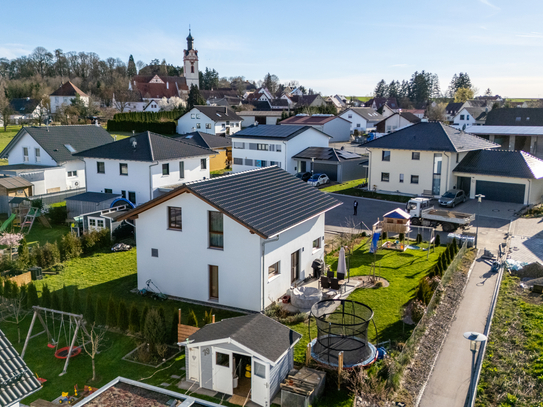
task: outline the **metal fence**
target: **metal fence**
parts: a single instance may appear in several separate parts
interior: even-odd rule
[[[68,197],[72,196],[86,192],[86,188],[76,188],[78,189],[73,189],[57,192],[39,195],[35,195],[27,198],[30,200],[41,199],[44,205],[49,205],[65,201]],[[11,210],[9,205],[9,201],[15,197],[12,196],[0,196],[0,213],[6,213],[11,216]]]

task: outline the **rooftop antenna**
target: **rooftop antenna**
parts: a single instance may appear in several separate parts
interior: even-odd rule
[[[130,139],[130,143],[132,146],[135,151],[137,145],[137,141],[135,137],[131,137]]]

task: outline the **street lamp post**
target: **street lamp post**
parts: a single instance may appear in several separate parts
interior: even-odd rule
[[[479,221],[480,213],[480,207],[482,200],[482,198],[485,198],[485,195],[479,194],[475,195],[475,199],[476,198],[478,202],[477,207],[477,216],[476,214],[477,220],[476,236],[475,243],[475,248],[478,248],[478,235],[479,225],[480,219]]]
[[[470,382],[467,396],[465,406],[469,406],[474,392],[475,392],[474,384],[475,378],[475,357],[477,352],[480,347],[481,343],[486,341],[488,337],[483,334],[475,332],[466,332],[462,335],[470,341],[470,349],[472,353],[472,362],[471,367]]]

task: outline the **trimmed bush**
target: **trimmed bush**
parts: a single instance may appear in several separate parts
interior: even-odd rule
[[[400,233],[399,236],[399,241],[402,242],[405,240],[405,236],[404,233]]]
[[[51,308],[52,301],[52,297],[51,292],[47,284],[44,284],[42,288],[42,294],[40,302],[40,305],[45,308]]]
[[[61,300],[58,293],[58,289],[57,291],[53,291],[51,295],[51,307],[52,309],[61,311],[62,309],[62,305]]]
[[[117,306],[114,299],[112,295],[111,294],[108,301],[107,312],[106,325],[111,328],[112,327],[117,327],[118,325],[118,318],[117,320],[118,315],[117,313],[118,311]]]
[[[423,302],[426,306],[429,303],[432,297],[433,293],[433,291],[429,283],[428,278],[425,277],[421,279],[417,288],[416,297],[419,301]]]
[[[61,252],[63,261],[69,260],[71,259],[80,257],[83,251],[81,241],[79,237],[74,233],[68,233],[61,238],[60,245]]]
[[[419,234],[417,234],[416,240],[416,244],[420,244],[422,241],[422,236],[419,232]]]
[[[39,304],[39,300],[37,291],[36,286],[32,283],[31,282],[28,286],[27,295],[27,308],[31,309],[34,306],[38,306]]]
[[[128,310],[126,304],[123,299],[119,303],[118,309],[118,313],[117,322],[118,328],[124,331],[128,330],[129,324],[129,319]]]
[[[106,307],[102,298],[99,294],[96,301],[95,316],[95,321],[97,325],[106,325],[106,319],[107,321],[106,312]]]
[[[62,311],[67,312],[71,312],[71,309],[72,301],[65,285],[63,285],[62,294]]]
[[[37,246],[33,250],[33,252],[36,251],[35,258],[36,264],[44,269],[47,269],[52,267],[56,264],[60,262],[60,252],[58,246],[56,242],[52,244],[48,242],[42,247]]]
[[[95,305],[94,300],[94,299],[91,292],[88,289],[87,292],[85,304],[85,313],[84,311],[85,319],[86,321],[91,324],[95,322],[96,303]]]
[[[48,216],[51,222],[52,223],[58,225],[63,225],[68,217],[68,213],[66,205],[61,206],[51,207],[50,207],[48,212]]]
[[[163,319],[157,310],[153,308],[148,312],[146,316],[144,328],[143,335],[146,341],[149,345],[149,353],[154,354],[156,353],[156,346],[164,343],[166,338],[166,329],[164,325]]]
[[[386,240],[388,236],[387,233],[388,232],[383,232],[382,235],[382,240]]]
[[[179,311],[174,309],[172,316],[173,317],[171,321],[168,343],[173,344],[178,342],[178,323],[179,321],[178,312]]]
[[[440,235],[438,234],[436,234],[435,241],[435,246],[438,247],[441,245],[440,239]]]
[[[145,322],[147,315],[149,311],[149,307],[146,303],[141,313],[140,320],[140,332],[144,333]]]
[[[5,279],[4,281],[3,279],[2,295],[4,298],[9,299],[11,298],[11,281],[7,279]]]
[[[32,263],[30,254],[27,242],[25,238],[24,237],[21,241],[17,251],[18,251],[17,267],[22,270],[24,270],[32,266],[31,262]]]
[[[138,308],[135,304],[136,303],[132,303],[130,308],[129,317],[129,328],[130,332],[134,334],[138,332],[140,332],[140,316]]]
[[[198,320],[196,315],[193,309],[192,308],[189,312],[188,320],[187,325],[191,326],[198,327]]]
[[[76,286],[74,290],[71,307],[71,312],[75,314],[82,314],[82,305],[81,301],[80,292],[77,286]]]

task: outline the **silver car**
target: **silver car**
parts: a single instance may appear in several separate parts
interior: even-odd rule
[[[467,197],[463,190],[452,189],[446,192],[438,201],[441,206],[454,207],[458,204],[466,201]]]

